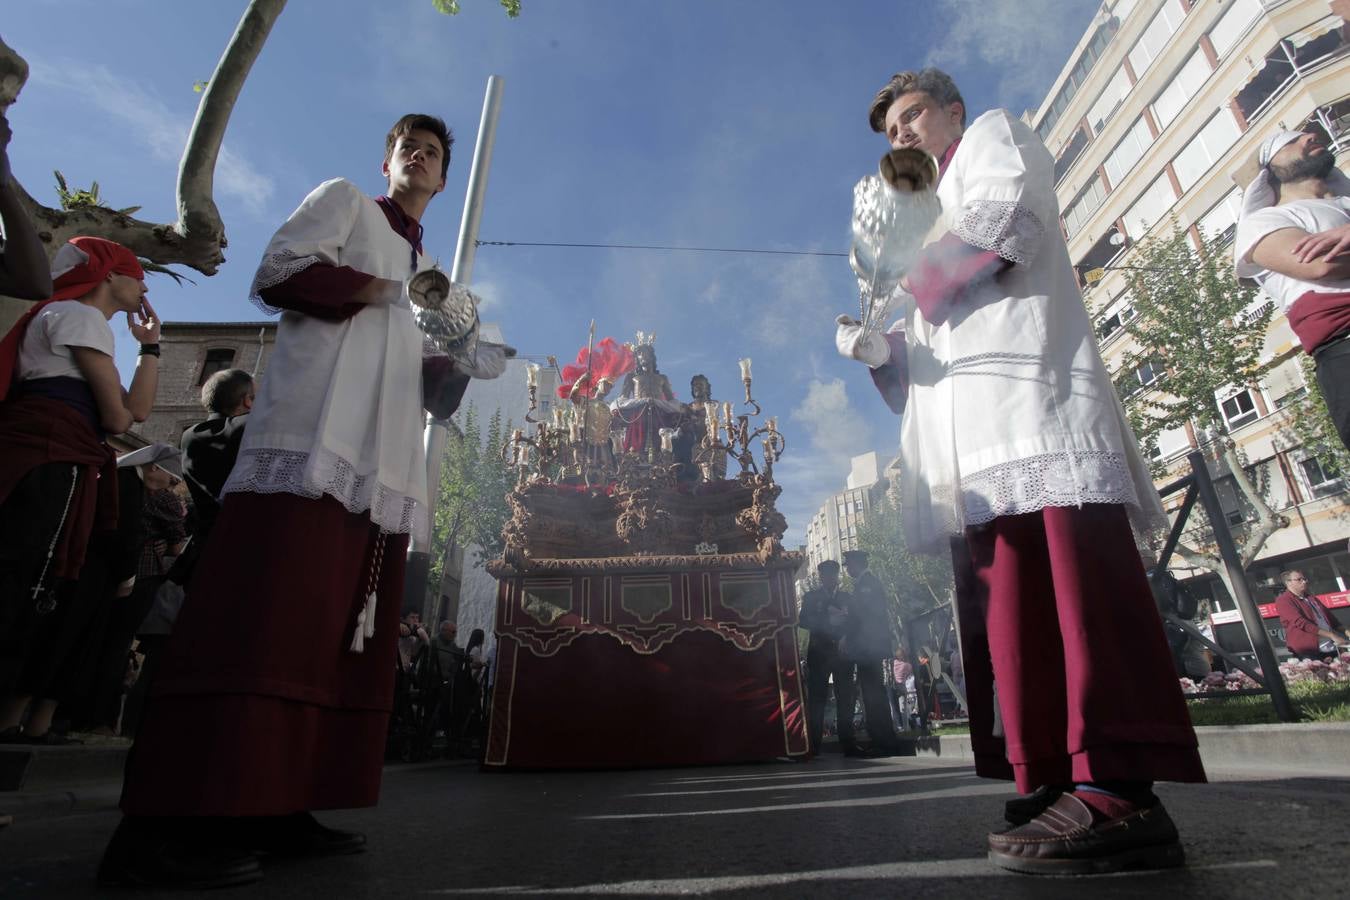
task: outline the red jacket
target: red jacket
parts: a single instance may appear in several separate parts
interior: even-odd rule
[[[1345,631],[1336,617],[1316,597],[1299,598],[1288,590],[1277,597],[1275,602],[1280,621],[1286,632],[1286,643],[1291,652],[1303,655],[1312,655],[1318,653],[1318,645],[1323,639],[1319,634],[1318,620],[1313,605],[1323,610],[1334,631]]]

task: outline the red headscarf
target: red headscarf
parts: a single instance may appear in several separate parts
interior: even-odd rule
[[[52,262],[53,294],[49,299],[35,304],[15,324],[0,342],[0,401],[6,397],[13,378],[23,337],[29,324],[47,304],[60,300],[78,299],[91,292],[111,273],[143,280],[145,273],[136,255],[121,244],[98,237],[79,236],[73,238],[58,251]]]
[[[80,236],[73,238],[58,251],[52,263],[53,289],[51,300],[77,299],[89,293],[110,274],[119,274],[143,281],[145,273],[136,255],[124,246],[112,241],[96,237]]]

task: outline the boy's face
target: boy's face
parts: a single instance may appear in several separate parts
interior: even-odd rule
[[[940,157],[962,133],[961,120],[963,109],[961,103],[953,103],[944,108],[926,92],[912,91],[902,95],[891,104],[885,116],[885,136],[893,149],[912,147],[920,149],[935,157]]]
[[[390,191],[437,193],[445,188],[446,179],[442,174],[444,150],[439,138],[430,131],[417,129],[398,137],[389,158],[382,164],[382,171],[388,180]]]

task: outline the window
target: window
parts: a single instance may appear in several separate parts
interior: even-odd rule
[[[1111,9],[1111,13],[1120,22],[1124,21],[1137,4],[1137,0],[1119,0]]]
[[[1126,303],[1118,303],[1108,308],[1107,313],[1097,324],[1097,333],[1100,341],[1105,342],[1122,329],[1124,324],[1134,318],[1135,314],[1134,308]]]
[[[1128,234],[1136,241],[1142,238],[1153,225],[1166,214],[1177,199],[1170,181],[1165,174],[1160,176],[1143,192],[1135,203],[1124,215],[1125,226]]]
[[[221,348],[217,349],[208,349],[197,384],[201,387],[215,373],[231,368],[236,354],[236,350]]]
[[[1087,114],[1088,124],[1094,134],[1099,134],[1126,97],[1132,87],[1127,72],[1122,67],[1112,78]]]
[[[1197,226],[1205,240],[1219,239],[1225,243],[1232,240],[1235,232],[1237,218],[1241,205],[1241,189],[1234,189],[1215,206],[1198,220]]]
[[[1173,168],[1184,192],[1189,190],[1237,140],[1241,133],[1236,120],[1228,110],[1222,110],[1209,120],[1173,160]]]
[[[1282,408],[1306,393],[1300,360],[1295,356],[1268,370],[1262,378],[1267,397],[1274,398],[1275,408]]]
[[[1199,91],[1211,72],[1209,63],[1203,52],[1195,50],[1174,76],[1168,85],[1153,102],[1152,108],[1158,127],[1163,130]]]
[[[1223,401],[1220,405],[1224,420],[1230,429],[1234,429],[1255,420],[1258,416],[1253,396],[1250,390],[1245,389]]]
[[[1060,88],[1045,115],[1035,129],[1043,141],[1048,137],[1049,133],[1074,97],[1097,59],[1109,43],[1119,26],[1119,19],[1112,17],[1099,26],[1093,36],[1076,61]],[[1168,0],[1174,4],[1178,0]]]
[[[1151,385],[1161,377],[1162,371],[1160,364],[1155,361],[1148,361],[1136,368],[1135,373],[1141,386],[1147,387]]]
[[[1262,6],[1260,0],[1232,0],[1229,8],[1210,30],[1209,37],[1217,56],[1221,59],[1229,52],[1249,27],[1262,14]]]
[[[1129,242],[1116,226],[1111,226],[1079,260],[1075,266],[1081,278],[1087,281],[1087,274],[1092,271],[1106,266],[1128,246]]]
[[[1181,23],[1185,15],[1178,0],[1167,0],[1162,7],[1146,27],[1138,40],[1127,56],[1137,78],[1141,77],[1152,62],[1161,52]]]
[[[1089,141],[1087,133],[1081,128],[1076,128],[1054,165],[1054,177],[1056,184],[1070,169],[1086,147]]]
[[[1182,426],[1161,431],[1157,436],[1157,454],[1156,458],[1167,459],[1185,450],[1189,450],[1191,446],[1190,439],[1186,427]]]
[[[1338,493],[1344,489],[1344,481],[1341,475],[1331,463],[1324,464],[1316,457],[1308,457],[1300,461],[1299,465],[1305,477],[1314,497],[1319,498]]]
[[[1113,186],[1118,187],[1152,142],[1152,135],[1146,121],[1141,117],[1134,124],[1105,160],[1104,167],[1108,179]]]
[[[1106,195],[1105,189],[1099,176],[1094,175],[1089,183],[1070,204],[1063,216],[1065,228],[1070,238],[1077,233],[1096,209],[1100,206]]]

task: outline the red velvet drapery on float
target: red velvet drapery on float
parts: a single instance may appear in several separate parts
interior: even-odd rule
[[[491,768],[588,768],[726,763],[804,756],[808,751],[795,633],[796,608],[791,575],[797,560],[779,559],[763,565],[751,554],[698,557],[558,561],[553,570],[501,571],[498,595],[498,656],[485,765]]]

